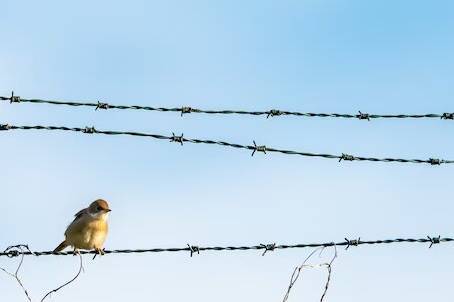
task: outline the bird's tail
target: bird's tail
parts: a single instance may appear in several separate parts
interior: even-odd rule
[[[55,253],[56,252],[60,252],[65,249],[68,245],[65,239],[64,241],[59,244],[54,250],[53,252]]]

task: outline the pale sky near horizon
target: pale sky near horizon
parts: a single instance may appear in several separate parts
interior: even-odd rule
[[[24,98],[103,101],[118,104],[176,107],[189,106],[208,109],[281,110],[310,112],[429,113],[453,112],[454,70],[454,3],[450,1],[132,1],[122,3],[111,1],[0,1],[0,95],[9,95],[12,90]],[[57,246],[74,214],[98,197],[108,199],[112,208],[107,249],[199,246],[250,245],[274,242],[284,244],[341,241],[345,237],[369,240],[403,237],[454,236],[451,195],[452,164],[439,166],[338,161],[272,154],[249,156],[251,152],[206,145],[178,144],[139,138],[24,131],[1,131],[0,136],[0,250],[17,243],[26,243],[34,250],[51,250]],[[101,129],[128,130],[163,134],[183,133],[188,137],[214,139],[246,144],[255,142],[278,148],[325,153],[385,157],[454,159],[452,136],[454,122],[443,120],[354,120],[287,117],[220,116],[132,111],[101,110],[0,102],[0,124],[90,126]],[[191,258],[188,253],[109,255],[92,261],[90,256],[84,257],[85,271],[76,282],[54,294],[48,301],[236,301],[282,301],[293,268],[302,262],[311,249],[269,251],[263,258],[260,251],[236,252],[204,252]],[[452,242],[429,247],[424,244],[362,246],[339,251],[326,301],[444,301],[454,298],[451,288],[454,271]],[[26,257],[21,275],[34,301],[39,301],[46,292],[71,278],[78,268],[77,257]],[[327,274],[322,269],[306,271],[294,288],[288,301],[319,301]],[[22,291],[13,279],[0,271],[0,301],[27,301]],[[0,266],[13,270],[16,260],[0,257]]]

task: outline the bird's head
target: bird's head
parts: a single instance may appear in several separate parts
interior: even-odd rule
[[[88,209],[88,212],[92,215],[96,217],[103,217],[107,218],[108,214],[111,210],[108,205],[107,201],[106,201],[102,199],[98,199],[93,202],[90,205]]]

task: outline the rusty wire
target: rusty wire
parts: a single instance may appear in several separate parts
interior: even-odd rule
[[[8,257],[15,257],[20,255],[20,259],[17,267],[14,274],[10,272],[4,268],[0,267],[0,270],[4,272],[15,279],[22,289],[27,298],[29,302],[32,302],[32,299],[28,291],[24,285],[20,277],[19,276],[19,272],[21,268],[24,261],[24,256],[27,255],[23,252],[26,251],[32,255],[36,255],[30,249],[28,245],[22,244],[10,246],[5,249],[3,253],[6,253]],[[78,271],[76,275],[70,280],[46,293],[40,301],[42,302],[53,293],[54,293],[60,290],[76,280],[79,276],[83,270],[83,260],[82,255],[79,255],[80,261],[80,266]]]
[[[22,289],[27,298],[29,302],[32,302],[32,300],[20,277],[19,276],[19,272],[22,266],[24,259],[25,254],[24,253],[24,249],[32,254],[34,253],[29,249],[28,245],[20,244],[19,244],[17,245],[10,246],[5,249],[3,253],[10,253],[15,255],[16,253],[21,255],[18,266],[17,267],[14,273],[9,272],[9,271],[4,268],[0,267],[0,270],[4,272],[15,279],[16,281]]]
[[[61,285],[54,289],[53,289],[45,294],[41,300],[40,302],[42,302],[48,297],[50,297],[50,295],[58,291],[67,286],[76,280],[84,269],[83,266],[83,260],[82,255],[79,254],[80,264],[78,271],[74,277],[70,280]]]
[[[340,155],[317,153],[305,152],[272,148],[264,145],[257,145],[254,140],[252,145],[244,145],[222,141],[192,138],[187,138],[182,135],[178,136],[173,133],[171,136],[167,135],[155,134],[138,132],[124,131],[99,130],[94,127],[86,127],[82,128],[76,127],[35,125],[31,126],[21,125],[23,126],[4,124],[0,124],[0,131],[15,130],[36,130],[63,131],[78,132],[88,134],[117,135],[121,135],[142,137],[146,137],[161,140],[165,140],[178,143],[182,145],[187,142],[197,144],[219,145],[220,146],[252,151],[252,156],[259,152],[266,154],[269,153],[279,153],[289,155],[297,155],[307,157],[313,157],[329,159],[336,159],[339,161],[364,161],[377,162],[400,163],[411,163],[437,165],[454,163],[454,160],[446,160],[437,158],[421,159],[387,158],[368,157],[358,156],[343,153]]]
[[[210,110],[200,109],[188,106],[176,107],[171,108],[131,105],[114,105],[102,101],[90,102],[84,101],[80,102],[56,100],[34,99],[28,99],[15,96],[13,92],[10,96],[0,96],[0,100],[7,101],[11,103],[28,103],[39,104],[62,105],[76,107],[91,107],[97,110],[101,109],[140,110],[162,112],[176,112],[183,116],[184,114],[195,113],[212,114],[235,115],[266,116],[266,118],[278,116],[318,117],[321,118],[340,118],[365,120],[369,121],[372,119],[415,119],[432,118],[450,120],[454,120],[454,113],[449,112],[438,114],[431,113],[423,114],[374,114],[364,113],[360,111],[356,114],[326,113],[318,113],[304,112],[288,111],[273,109],[262,111],[230,110]]]
[[[288,299],[291,291],[293,287],[298,280],[301,274],[303,269],[307,268],[326,267],[328,273],[323,292],[320,299],[320,302],[323,302],[328,290],[330,284],[332,273],[332,265],[338,255],[337,252],[337,245],[333,242],[334,251],[333,255],[330,261],[325,263],[318,264],[316,265],[306,264],[312,257],[316,252],[320,251],[319,258],[326,247],[319,247],[312,251],[305,259],[302,264],[294,269],[290,279],[290,282],[285,294],[282,302],[286,302]]]

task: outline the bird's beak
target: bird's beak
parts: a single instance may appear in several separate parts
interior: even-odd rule
[[[109,209],[105,209],[106,212],[111,212],[113,210]]]

